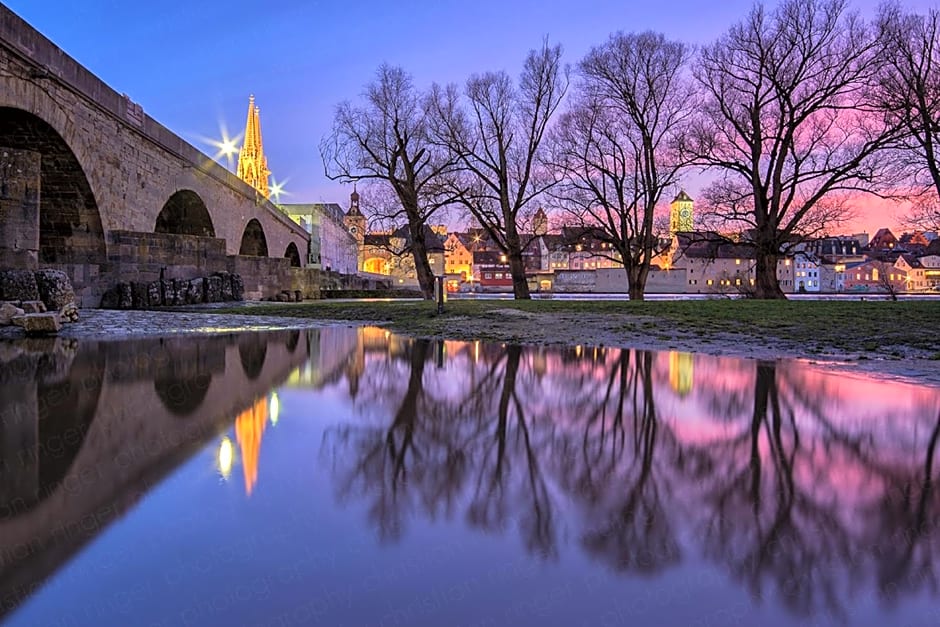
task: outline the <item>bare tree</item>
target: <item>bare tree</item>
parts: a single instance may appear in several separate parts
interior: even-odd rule
[[[656,229],[655,212],[664,192],[677,182],[680,170],[686,164],[677,148],[677,137],[688,120],[690,109],[683,72],[690,58],[689,46],[668,40],[661,34],[646,32],[639,34],[616,33],[604,44],[591,50],[578,66],[581,77],[576,103],[563,116],[552,138],[551,165],[563,182],[551,193],[585,225],[593,226],[600,237],[616,250],[627,274],[630,300],[642,300],[652,259],[669,245]]]
[[[452,200],[445,191],[444,181],[456,163],[449,153],[431,142],[427,100],[415,87],[410,76],[402,68],[382,65],[373,81],[366,86],[362,104],[357,107],[346,101],[337,107],[331,134],[321,142],[320,150],[327,176],[333,180],[374,182],[391,194],[396,202],[379,203],[373,207],[375,220],[401,225],[402,219],[407,223],[409,238],[407,249],[413,257],[417,279],[425,298],[433,298],[434,278],[428,259],[428,245],[429,219]],[[390,196],[379,192],[377,198]]]
[[[568,86],[568,69],[561,64],[561,46],[548,46],[547,40],[541,48],[530,52],[517,86],[505,72],[489,72],[469,77],[465,89],[466,107],[455,86],[433,88],[437,142],[459,161],[463,176],[458,187],[460,204],[472,214],[494,243],[507,257],[513,281],[514,296],[518,299],[530,299],[522,253],[528,244],[520,227],[528,204],[555,184],[553,178],[540,168],[538,158],[549,122],[560,105]]]
[[[898,293],[904,290],[904,285],[901,272],[893,264],[886,261],[878,261],[874,263],[875,268],[873,270],[875,274],[876,285],[878,290],[885,292],[891,301],[898,301]],[[895,280],[895,270],[899,279]]]
[[[916,204],[909,218],[918,221],[926,217],[935,227],[940,221],[936,201],[940,193],[940,53],[937,49],[940,26],[940,12],[933,8],[925,15],[905,12],[898,4],[891,2],[881,6],[878,23],[886,48],[885,60],[877,90],[879,105],[892,120],[901,125],[906,132],[900,147],[894,154],[914,193],[929,193],[932,201]]]
[[[874,109],[869,96],[879,74],[881,41],[856,14],[847,13],[845,0],[785,0],[772,12],[760,4],[716,42],[702,50],[695,73],[702,90],[699,114],[687,146],[699,164],[719,170],[720,176],[707,193],[714,211],[727,221],[746,228],[756,248],[755,296],[759,298],[785,298],[776,277],[776,266],[782,250],[802,238],[822,232],[841,215],[819,204],[822,200],[857,191],[872,191],[886,184],[889,158],[883,150],[896,136],[896,128]]]
[[[933,198],[928,200],[924,199],[912,206],[906,216],[902,217],[901,222],[907,226],[916,230],[940,232],[940,199]]]

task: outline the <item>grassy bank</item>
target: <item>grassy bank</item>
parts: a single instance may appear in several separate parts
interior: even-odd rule
[[[445,337],[455,339],[486,339],[510,342],[553,344],[596,343],[629,345],[642,338],[667,346],[681,342],[758,344],[790,354],[874,354],[895,358],[914,357],[940,360],[940,301],[785,301],[781,302],[726,300],[629,302],[621,301],[455,301],[447,302],[445,314],[438,315],[432,302],[317,302],[301,304],[240,307],[223,310],[232,313],[291,316],[327,320],[383,322],[394,331],[422,337]]]

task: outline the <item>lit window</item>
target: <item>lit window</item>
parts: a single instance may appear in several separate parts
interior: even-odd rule
[[[741,260],[739,259],[735,259],[735,261],[736,265],[740,265],[741,264]]]
[[[707,285],[713,285],[714,281],[712,279],[708,279],[707,281]]]

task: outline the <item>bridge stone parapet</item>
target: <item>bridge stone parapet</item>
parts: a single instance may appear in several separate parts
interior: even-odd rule
[[[0,147],[20,154],[27,150],[40,154],[38,215],[28,224],[15,217],[18,198],[0,202],[0,263],[14,267],[57,267],[70,273],[83,306],[96,306],[102,293],[119,281],[134,280],[124,272],[151,272],[155,264],[162,264],[182,278],[204,266],[222,268],[245,264],[230,257],[247,254],[275,258],[299,251],[303,260],[309,247],[309,234],[251,187],[143,112],[141,107],[109,87],[5,7],[0,4]],[[289,275],[276,263],[258,263],[257,287],[248,292],[255,297],[270,296],[290,287]],[[200,243],[203,258],[187,243],[180,263],[167,263],[182,240],[165,237],[149,238],[156,233],[163,235],[208,236],[222,243]],[[25,235],[13,242],[7,234],[14,230]],[[17,184],[26,185],[26,174]]]

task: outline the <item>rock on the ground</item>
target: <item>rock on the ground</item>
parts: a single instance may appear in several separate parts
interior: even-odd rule
[[[0,300],[15,301],[32,301],[40,299],[39,291],[34,272],[30,270],[4,270],[0,272]]]
[[[240,274],[235,273],[231,275],[232,291],[232,296],[233,300],[240,301],[244,300],[244,281]]]
[[[133,292],[131,284],[123,282],[118,284],[117,288],[118,290],[118,307],[122,309],[133,309]]]
[[[233,300],[232,281],[232,275],[227,272],[220,272],[215,275],[221,277],[221,297],[223,301],[229,301]]]
[[[148,293],[148,306],[152,307],[161,306],[163,305],[163,292],[160,281],[154,281],[149,284],[147,289]]]
[[[24,315],[24,310],[8,302],[0,305],[0,326],[7,326],[12,324],[12,318]]]
[[[46,306],[48,310],[59,310],[66,304],[75,302],[75,295],[73,287],[67,274],[61,270],[49,269],[43,269],[33,272],[38,291],[38,297]]]
[[[79,318],[79,312],[76,305],[73,301],[72,303],[68,303],[61,308],[59,312],[60,321],[64,323],[67,322],[77,322]]]
[[[134,309],[147,309],[149,300],[148,285],[149,284],[141,282],[131,282],[132,298],[132,305]]]
[[[13,324],[23,328],[28,335],[42,335],[58,333],[61,328],[61,322],[57,312],[48,312],[44,313],[34,313],[17,316],[12,319]]]
[[[104,309],[117,309],[119,304],[119,295],[117,287],[115,286],[105,291],[101,298],[100,307]]]
[[[23,301],[20,306],[26,314],[35,313],[43,313],[47,311],[47,308],[43,302],[39,300],[32,301]]]
[[[188,281],[186,291],[186,304],[195,304],[203,302],[204,292],[204,278],[196,278]]]
[[[186,305],[186,297],[188,286],[188,282],[182,279],[174,279],[173,283],[175,298],[175,304],[180,305]]]
[[[214,303],[215,302],[222,302],[222,278],[217,276],[206,277],[205,296],[206,302]]]

